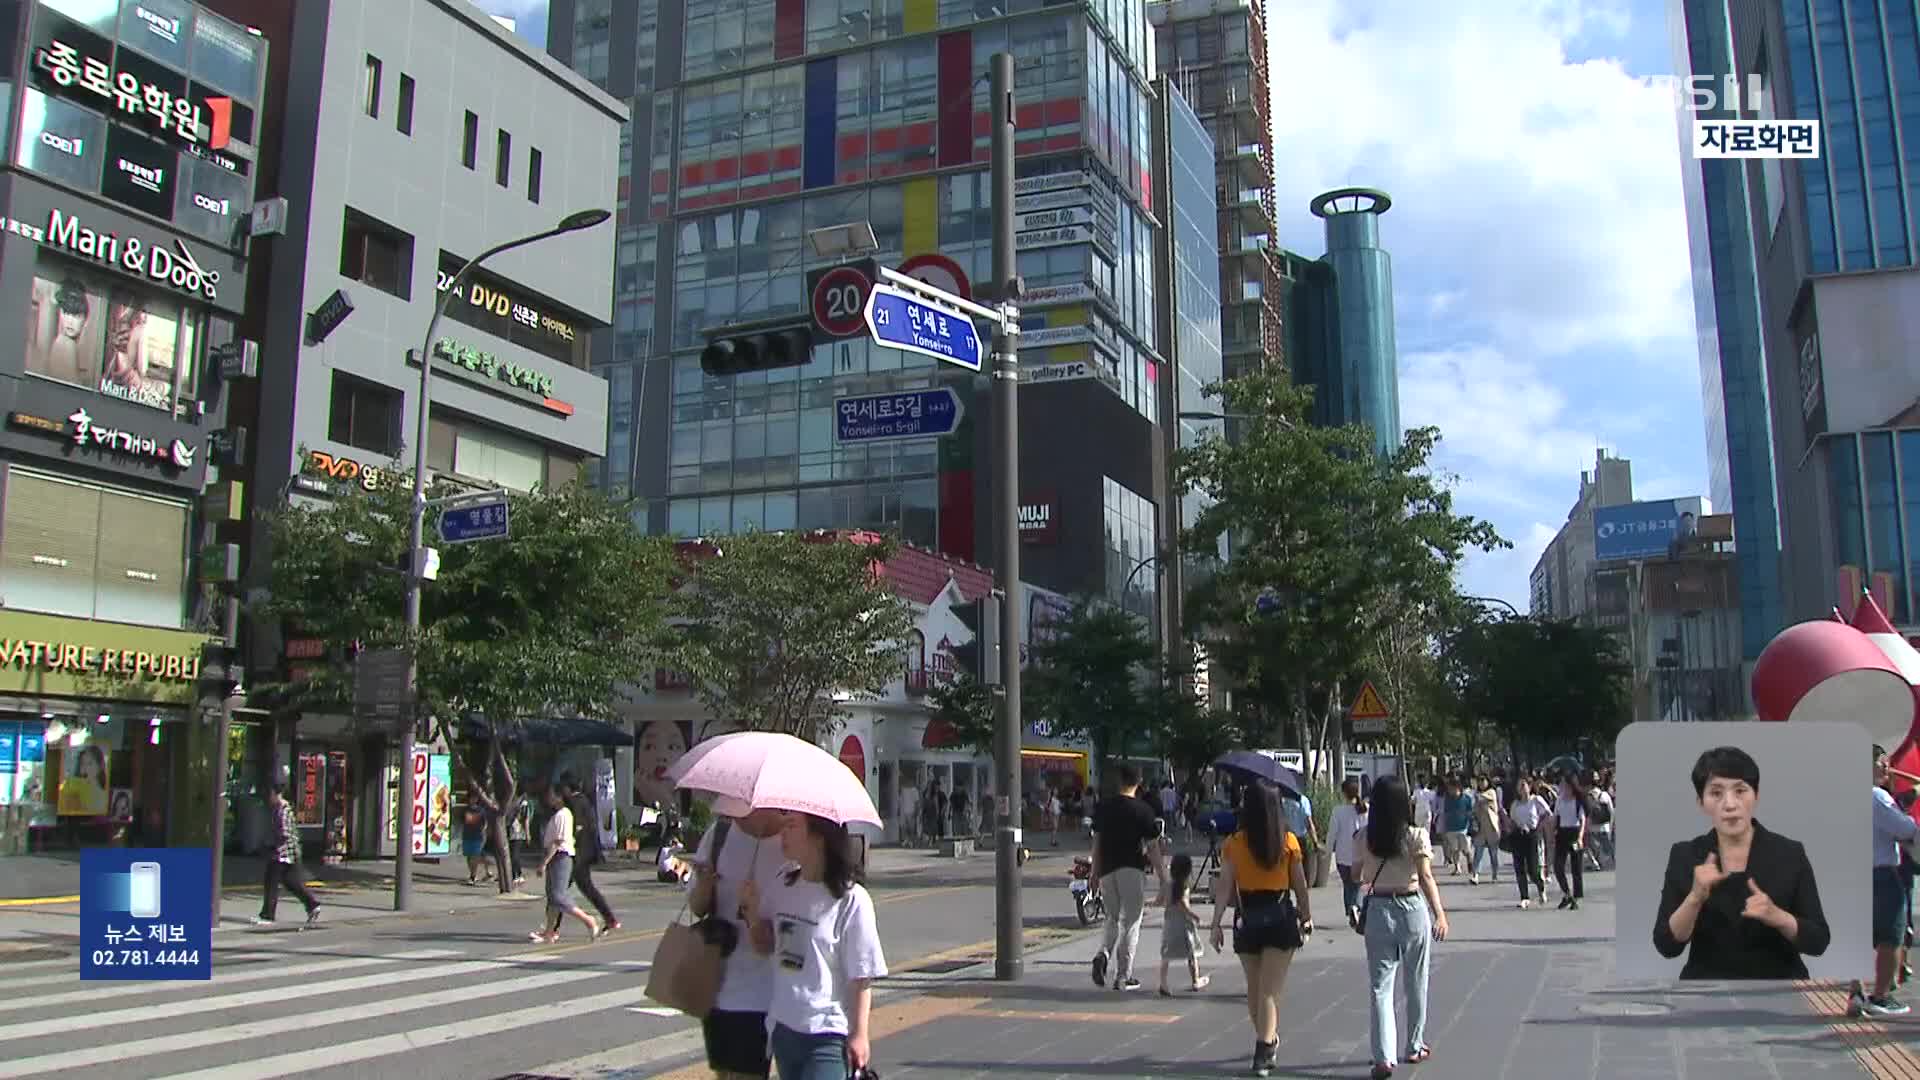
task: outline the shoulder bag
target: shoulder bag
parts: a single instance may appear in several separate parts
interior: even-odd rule
[[[644,993],[647,998],[701,1020],[711,1012],[724,976],[727,958],[739,944],[737,928],[714,911],[690,923],[679,921],[688,909],[686,903],[664,931],[655,952]],[[724,819],[716,825],[710,862],[716,874],[719,857],[731,826]]]
[[[1366,932],[1368,908],[1374,888],[1387,860],[1382,859],[1369,883],[1367,893],[1361,897],[1354,925],[1356,932],[1362,935]]]

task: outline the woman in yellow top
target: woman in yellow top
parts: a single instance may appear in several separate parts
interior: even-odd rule
[[[1392,998],[1396,974],[1401,976],[1407,1004],[1408,1031],[1403,1060],[1412,1065],[1429,1059],[1431,1051],[1425,1040],[1430,943],[1448,936],[1448,922],[1433,875],[1431,845],[1428,830],[1414,825],[1412,800],[1405,782],[1397,777],[1386,777],[1376,782],[1363,852],[1356,870],[1367,891],[1362,910],[1371,992],[1372,1080],[1391,1078],[1395,1068],[1395,1019]]]
[[[1252,1076],[1271,1076],[1277,1054],[1280,1003],[1294,950],[1314,931],[1299,839],[1285,828],[1278,789],[1265,781],[1247,787],[1238,829],[1221,848],[1221,874],[1214,890],[1213,945],[1217,953],[1224,946],[1223,919],[1226,906],[1236,908],[1232,944],[1245,972],[1249,1014],[1256,1036]]]

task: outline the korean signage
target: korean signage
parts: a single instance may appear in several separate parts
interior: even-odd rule
[[[178,438],[165,441],[151,435],[97,424],[85,409],[81,408],[69,416],[66,423],[19,411],[9,413],[8,420],[10,426],[43,434],[71,437],[76,445],[120,456],[155,460],[174,469],[186,470],[193,467],[197,448]]]
[[[34,53],[35,75],[69,93],[94,99],[94,103],[120,119],[137,122],[161,134],[191,145],[202,144],[202,108],[187,96],[176,96],[179,90],[160,85],[161,76],[146,80],[128,68],[131,57],[125,54],[120,68],[92,53],[90,46],[71,43],[56,36]],[[210,123],[206,127],[204,146],[215,151],[226,147],[230,139],[231,98],[217,97],[209,100]]]
[[[1082,171],[1066,171],[1016,179],[1014,187],[1016,198],[1033,195],[1038,193],[1066,188],[1087,188],[1091,183],[1092,179],[1089,173]]]
[[[302,465],[303,472],[311,476],[350,485],[356,484],[366,491],[378,490],[388,477],[390,471],[378,465],[368,465],[356,460],[325,452],[326,451],[309,451]]]
[[[447,314],[456,320],[521,345],[550,358],[571,364],[586,332],[545,303],[535,301],[516,288],[482,272],[470,272],[460,286],[453,288],[453,280],[465,264],[463,260],[442,252],[437,279],[437,292],[453,291],[453,302],[448,305]]]
[[[1682,536],[1683,520],[1696,517],[1687,507],[1691,500],[1658,500],[1594,509],[1595,560],[1600,561],[1661,557],[1668,554],[1672,542]]]
[[[1058,227],[1049,227],[1030,232],[1022,232],[1017,235],[1016,246],[1019,251],[1094,242],[1095,236],[1093,228],[1086,225],[1067,225]]]
[[[539,404],[548,410],[569,417],[574,411],[571,404],[553,398],[554,382],[552,376],[450,338],[440,338],[434,344],[435,368],[501,392]],[[417,352],[409,352],[409,364],[418,364]]]
[[[1056,543],[1058,538],[1058,499],[1053,492],[1022,497],[1017,509],[1018,532],[1022,543],[1041,545],[1050,545]]]
[[[135,848],[89,847],[80,852],[80,933],[79,972],[81,980],[204,981],[212,979],[212,923],[208,916],[213,901],[211,852],[206,848]]]
[[[311,827],[325,824],[322,801],[325,760],[323,753],[301,753],[298,760],[296,791],[293,799],[295,820],[298,825]]]
[[[1063,207],[1020,214],[1016,219],[1016,230],[1023,233],[1072,225],[1092,226],[1096,222],[1093,213],[1088,207]]]
[[[172,239],[172,249],[132,236],[98,232],[83,225],[80,218],[54,208],[45,227],[0,216],[0,228],[93,263],[179,290],[198,299],[217,301],[220,272],[203,268],[181,239]]]

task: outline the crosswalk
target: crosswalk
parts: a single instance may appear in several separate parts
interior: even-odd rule
[[[590,949],[518,949],[489,956],[448,945],[422,949],[417,941],[383,948],[377,939],[336,945],[237,948],[219,952],[212,982],[81,983],[72,958],[0,965],[0,1080],[83,1074],[94,1080],[269,1080],[282,1077],[392,1077],[398,1080],[482,1080],[529,1072],[539,1074],[542,1063],[575,1058],[584,1050],[615,1053],[651,1038],[685,1034],[692,1021],[644,998],[649,944]]]

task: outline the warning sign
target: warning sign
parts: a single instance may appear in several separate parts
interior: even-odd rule
[[[1389,718],[1391,714],[1381,697],[1369,681],[1363,685],[1350,710],[1350,718],[1354,720],[1384,720]]]

